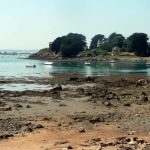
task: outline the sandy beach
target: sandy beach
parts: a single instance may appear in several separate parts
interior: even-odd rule
[[[65,76],[61,74],[53,74],[53,78],[44,78],[32,80],[32,83],[51,84],[53,88],[49,90],[42,91],[0,91],[0,111],[1,115],[0,132],[0,149],[9,150],[30,150],[28,149],[37,150],[65,150],[69,149],[86,150],[90,149],[93,150],[101,149],[106,150],[123,150],[127,147],[140,150],[149,147],[148,143],[150,142],[149,135],[150,125],[149,127],[150,119],[149,115],[150,113],[150,97],[149,93],[150,81],[148,76],[142,74],[132,75],[122,75],[100,76],[85,77],[84,75],[74,74],[66,74]],[[26,81],[23,81],[18,79],[19,83]],[[5,82],[13,82],[11,80]]]

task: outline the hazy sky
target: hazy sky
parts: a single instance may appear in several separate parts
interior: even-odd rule
[[[90,39],[96,34],[103,34],[107,36],[113,32],[122,33],[126,37],[130,35],[135,32],[146,32],[150,37],[150,0],[0,0],[0,49],[38,49],[48,47],[48,42],[53,41],[56,37],[68,34],[70,32],[75,32],[83,34],[87,37],[87,41],[90,42]]]

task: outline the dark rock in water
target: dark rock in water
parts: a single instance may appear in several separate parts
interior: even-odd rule
[[[44,126],[40,124],[38,124],[33,128],[35,129],[39,129],[44,128]]]

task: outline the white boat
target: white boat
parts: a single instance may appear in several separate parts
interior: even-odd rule
[[[27,67],[36,68],[36,65],[32,65],[28,64],[28,65],[25,66]]]
[[[87,65],[90,65],[90,62],[86,62],[83,64]]]
[[[150,65],[150,62],[146,62],[146,65]]]
[[[45,62],[44,65],[53,65],[53,62]]]
[[[110,60],[109,63],[116,63],[116,61],[114,60]]]

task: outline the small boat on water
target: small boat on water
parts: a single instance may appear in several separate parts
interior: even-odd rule
[[[83,64],[87,65],[90,65],[90,62],[86,62]]]
[[[27,67],[30,68],[28,67],[32,68],[36,68],[36,65],[32,65],[29,64],[25,66]]]
[[[109,63],[116,63],[116,61],[114,60],[110,60]]]
[[[146,65],[150,65],[150,62],[146,62]]]
[[[44,65],[53,65],[53,62],[45,62]]]

